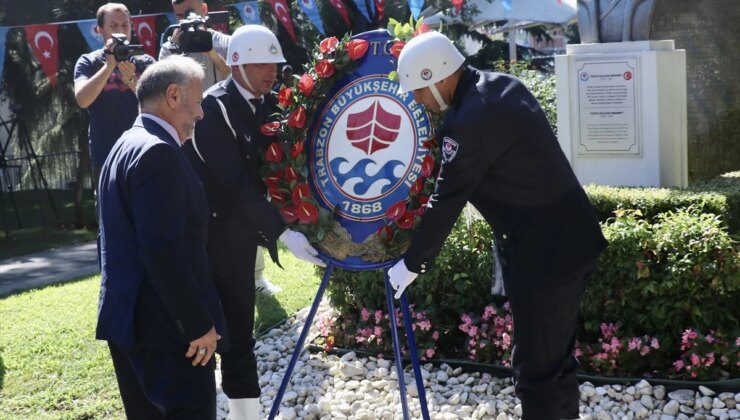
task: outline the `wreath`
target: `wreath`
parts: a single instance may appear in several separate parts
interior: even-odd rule
[[[350,256],[356,256],[368,262],[379,262],[401,256],[409,246],[413,232],[425,210],[430,196],[433,191],[439,169],[439,149],[436,139],[431,138],[423,144],[429,151],[422,163],[421,177],[411,187],[409,197],[390,206],[385,213],[385,224],[361,243],[355,243],[349,234],[333,216],[331,212],[318,204],[307,182],[308,170],[305,147],[309,123],[335,83],[356,67],[356,62],[366,54],[369,46],[367,40],[351,39],[346,34],[341,40],[335,37],[326,38],[313,48],[310,61],[294,87],[282,86],[278,94],[278,103],[282,111],[276,120],[262,125],[261,132],[272,139],[263,156],[264,164],[260,170],[270,201],[279,211],[284,221],[291,229],[302,232],[313,245],[332,258],[343,260]],[[402,25],[391,18],[388,29],[396,38],[390,52],[397,58],[404,43],[415,34],[426,29],[420,20],[414,27],[412,22]],[[396,78],[393,71],[388,78]]]

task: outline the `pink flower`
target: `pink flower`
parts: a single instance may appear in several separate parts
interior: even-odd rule
[[[425,354],[427,358],[431,358],[434,356],[435,352],[436,351],[432,348],[429,348],[425,350]]]
[[[502,348],[507,349],[511,346],[512,338],[508,333],[503,333],[502,336],[503,343]]]
[[[429,331],[431,328],[431,322],[427,320],[425,320],[417,323],[417,324],[422,331]]]
[[[709,354],[708,352],[706,359],[704,359],[704,364],[707,368],[708,367],[714,364],[715,360],[714,354],[715,353],[711,352]]]
[[[437,341],[439,337],[439,333],[438,331],[434,331],[432,335],[433,340]]]
[[[375,326],[374,329],[374,334],[376,337],[380,337],[382,335],[382,331],[381,327],[377,326]]]
[[[685,349],[690,347],[693,346],[693,345],[692,341],[697,338],[698,335],[697,332],[691,329],[688,329],[683,332],[681,343],[682,342],[681,350],[685,350]]]
[[[658,340],[658,339],[653,337],[651,340],[651,342],[650,346],[654,349],[656,349],[656,350],[660,348],[660,344]]]
[[[368,321],[370,316],[370,312],[366,309],[368,308],[363,307],[361,311],[361,319],[364,321]]]
[[[700,365],[700,358],[696,353],[692,353],[690,357],[690,359],[692,363],[692,365],[696,366]]]
[[[632,351],[638,349],[639,349],[640,345],[641,345],[641,341],[639,338],[635,337],[631,339],[630,339],[628,343],[628,351]]]
[[[711,344],[715,342],[717,340],[710,334],[709,334],[705,336],[705,338],[706,342]]]
[[[490,319],[491,316],[496,315],[496,311],[494,307],[491,305],[489,305],[485,307],[483,318],[486,319]]]
[[[650,348],[647,346],[643,346],[640,351],[640,355],[643,356],[644,356],[650,352]]]
[[[478,332],[478,327],[476,326],[471,326],[468,332],[469,337],[473,337],[477,336]]]
[[[378,324],[382,320],[383,316],[383,314],[381,310],[376,310],[375,315],[375,323]]]
[[[740,336],[736,338],[735,345],[739,347],[740,347]]]
[[[576,346],[574,350],[574,357],[579,358],[581,357],[583,353],[582,352],[579,346]]]
[[[683,367],[685,366],[683,360],[678,360],[674,362],[673,365],[677,372],[678,372],[685,368]]]
[[[606,324],[607,323],[602,323],[600,327],[602,334],[604,338],[610,338],[617,330],[618,329],[616,325],[612,323]]]

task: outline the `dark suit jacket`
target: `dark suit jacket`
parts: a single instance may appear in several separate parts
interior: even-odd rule
[[[267,248],[273,260],[277,260],[277,251],[276,240],[283,231],[285,226],[278,211],[266,198],[266,188],[259,172],[262,166],[262,155],[271,139],[265,138],[260,131],[260,126],[269,119],[270,115],[278,110],[274,96],[265,94],[265,111],[262,120],[258,121],[247,102],[238,90],[233,80],[230,78],[211,87],[206,93],[202,105],[204,116],[196,125],[192,148],[187,144],[184,148],[202,180],[205,187],[212,218],[223,220],[234,217],[240,218],[242,222],[250,225],[257,234],[257,238],[245,238],[245,240],[255,240],[258,244]],[[219,99],[228,113],[231,129],[224,118]]]
[[[225,337],[221,325],[222,315],[214,284],[209,274],[207,251],[208,208],[203,188],[176,141],[156,121],[139,116],[130,130],[126,131],[113,147],[102,169],[99,191],[102,279],[96,337],[130,348],[147,347],[175,350],[204,335],[213,325]],[[223,338],[218,347],[225,345]]]
[[[542,282],[550,282],[591,262],[604,249],[606,242],[602,236],[596,215],[559,145],[538,102],[521,82],[505,74],[481,72],[469,67],[462,74],[438,136],[442,148],[448,146],[435,191],[405,258],[406,266],[413,272],[422,272],[438,253],[465,204],[470,201],[492,226],[502,258],[507,293],[514,292],[509,285],[522,290]]]

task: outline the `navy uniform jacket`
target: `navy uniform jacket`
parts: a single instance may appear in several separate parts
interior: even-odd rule
[[[156,348],[166,350],[185,350],[189,342],[206,334],[214,326],[223,337],[222,315],[214,284],[209,274],[207,251],[208,208],[203,188],[178,143],[157,123],[145,117],[138,117],[133,126],[116,142],[102,168],[99,191],[102,276],[96,337],[114,342],[125,348]],[[219,348],[226,345],[223,338],[219,343]]]
[[[265,151],[270,140],[261,134],[260,127],[267,117],[259,122],[247,102],[238,90],[232,78],[228,79],[213,86],[206,91],[202,105],[204,116],[196,125],[192,148],[185,149],[191,162],[196,169],[203,182],[207,194],[212,219],[226,219],[232,217],[240,217],[243,222],[250,224],[258,232],[257,243],[267,248],[273,260],[277,262],[277,240],[285,226],[277,209],[266,200],[266,187],[259,173],[262,164],[261,157]],[[274,95],[264,95],[265,117],[279,111]],[[219,100],[227,111],[229,120],[227,125]]]
[[[606,246],[594,211],[563,153],[537,101],[521,82],[509,75],[484,72],[469,67],[464,70],[438,135],[443,161],[436,188],[405,258],[405,263],[410,271],[423,273],[439,251],[466,203],[471,202],[492,227],[499,249],[508,292],[514,292],[509,285],[522,288],[566,274],[593,260]]]

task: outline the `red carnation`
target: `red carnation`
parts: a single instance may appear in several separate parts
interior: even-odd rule
[[[428,177],[432,174],[434,167],[434,160],[433,156],[430,155],[432,154],[427,154],[424,159],[422,163],[422,169],[421,173],[422,177]]]
[[[335,37],[329,37],[331,38],[326,38],[320,42],[319,47],[320,45],[320,51],[324,54],[330,53],[334,51],[339,42],[339,40]]]
[[[429,31],[429,26],[424,22],[423,22],[419,25],[418,25],[415,31],[414,36],[417,36],[423,33],[425,33]]]
[[[300,78],[297,84],[298,89],[307,97],[311,94],[315,83],[314,79],[308,73],[304,73]]]
[[[316,222],[318,219],[318,209],[312,204],[308,202],[301,202],[297,207],[297,216],[300,221],[305,224],[310,224]]]
[[[291,166],[288,166],[285,171],[285,180],[289,183],[298,179],[298,174],[295,169]]]
[[[266,185],[270,188],[277,188],[279,183],[283,178],[285,173],[281,170],[280,170],[269,174],[268,175],[265,180]]]
[[[300,140],[293,143],[291,151],[291,156],[292,158],[296,158],[303,153],[304,150],[305,140]]]
[[[347,44],[347,51],[349,56],[351,60],[356,60],[364,56],[368,49],[369,44],[366,40],[358,39],[352,39]]]
[[[278,210],[286,223],[290,223],[295,222],[298,218],[297,214],[297,210],[295,206],[288,204]]]
[[[420,206],[425,207],[426,207],[429,200],[429,196],[428,196],[423,195],[418,197],[418,200],[420,204]]]
[[[283,87],[279,92],[278,97],[278,101],[279,105],[283,107],[287,107],[291,104],[292,100],[292,89],[287,87]]]
[[[402,200],[394,204],[387,209],[385,213],[385,216],[388,221],[393,221],[401,217],[405,213],[406,205],[406,201]]]
[[[286,203],[286,200],[285,193],[277,188],[269,188],[268,190],[268,194],[272,202],[277,204],[282,205]]]
[[[308,183],[302,183],[297,185],[295,189],[293,190],[292,195],[292,200],[294,204],[298,206],[303,202],[303,198],[307,198],[310,197],[310,189]]]
[[[436,146],[436,138],[432,137],[424,142],[422,145],[425,148],[430,149]]]
[[[414,213],[410,212],[406,212],[401,218],[396,221],[396,222],[400,228],[405,229],[409,229],[413,228],[416,216]]]
[[[328,78],[334,74],[334,67],[332,63],[328,60],[322,60],[317,63],[315,67],[318,77],[323,78]]]
[[[276,121],[277,122],[271,122],[263,124],[260,128],[261,133],[266,136],[275,136],[278,131],[280,127],[280,123]]]
[[[291,113],[288,118],[288,126],[295,128],[302,128],[305,124],[306,120],[306,116],[305,107],[299,106],[293,111]]]
[[[277,142],[272,142],[265,153],[265,159],[269,162],[280,162],[283,157],[283,151],[281,145]]]
[[[390,53],[397,59],[399,56],[402,49],[405,45],[406,43],[403,41],[397,41],[392,45],[390,49]]]
[[[381,242],[385,243],[389,243],[392,240],[393,236],[393,231],[391,227],[387,225],[385,225],[378,229],[377,234]]]
[[[416,182],[411,186],[410,193],[412,194],[416,194],[422,191],[424,186],[424,179],[422,178],[418,178]]]

